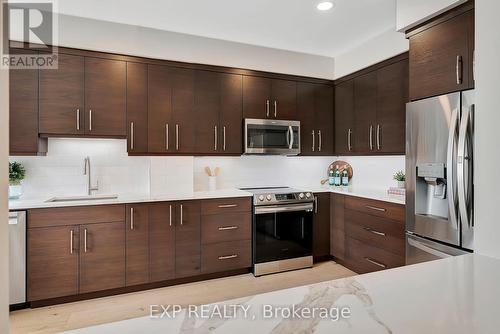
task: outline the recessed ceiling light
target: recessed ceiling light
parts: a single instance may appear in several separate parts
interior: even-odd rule
[[[318,2],[317,9],[321,11],[325,11],[329,10],[333,8],[333,3],[330,1],[323,1],[319,3]]]

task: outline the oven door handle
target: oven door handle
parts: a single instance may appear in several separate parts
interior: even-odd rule
[[[301,211],[312,212],[314,207],[313,203],[312,202],[310,203],[290,205],[279,205],[259,206],[255,207],[255,213],[256,215],[261,214],[276,213],[285,212],[294,212]]]

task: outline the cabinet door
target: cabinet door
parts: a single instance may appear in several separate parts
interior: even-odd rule
[[[281,119],[286,120],[297,120],[297,83],[294,81],[274,79],[272,81],[272,90],[271,113],[271,118]]]
[[[125,283],[126,268],[125,261],[125,222],[115,222],[113,223],[101,223],[85,225],[80,226],[80,250],[80,293],[84,293],[124,287]]]
[[[319,193],[315,195],[314,225],[313,234],[313,255],[315,259],[328,257],[330,253],[330,193]]]
[[[57,69],[52,69],[40,70],[40,88],[39,105],[40,133],[52,135],[74,135],[83,134],[85,129],[84,118],[84,57],[72,55],[59,54]]]
[[[410,37],[410,51],[409,55],[410,63],[410,99],[414,100],[472,88],[473,81],[470,77],[472,62],[471,56],[474,46],[470,45],[474,39],[470,37],[474,34],[473,21],[474,11],[470,11],[434,26]]]
[[[33,301],[47,299],[78,294],[78,277],[79,231],[78,226],[62,226],[60,227],[52,227],[28,229],[27,234],[27,301]]]
[[[315,94],[315,122],[317,131],[317,154],[326,156],[334,154],[334,94],[332,86],[322,85],[316,85]]]
[[[174,128],[172,110],[172,88],[170,72],[168,67],[156,65],[148,65],[148,153],[163,153],[175,151],[175,144],[172,140],[174,137]]]
[[[352,153],[354,146],[354,80],[350,80],[335,86],[335,141],[334,139],[335,147],[335,154],[344,155]]]
[[[259,119],[270,118],[272,117],[271,110],[271,80],[266,78],[250,76],[243,76],[243,118],[254,118]]]
[[[222,131],[219,125],[219,114],[222,106],[221,95],[221,74],[215,72],[205,71],[196,71],[195,76],[195,103],[194,112],[196,116],[192,120],[196,130],[194,134],[196,138],[196,153],[212,154],[218,152],[221,144],[219,141],[219,132]]]
[[[38,98],[39,90],[38,88],[39,70],[18,69],[20,70],[10,70],[9,79],[9,97],[10,101],[9,110],[9,122],[10,128],[9,135],[10,155],[36,155],[40,153],[46,153],[46,147],[38,146],[41,142],[38,131],[39,127]],[[14,51],[19,53],[22,51]]]
[[[343,195],[335,194],[331,194],[330,201],[331,199],[330,224],[330,253],[333,257],[341,260],[345,260],[346,256],[345,247],[345,240],[344,217],[344,202],[345,198]]]
[[[194,85],[194,70],[179,68],[170,69],[172,88],[172,111],[174,123],[174,151],[178,153],[193,153],[195,150],[195,132],[197,123],[205,120],[196,118],[194,104]]]
[[[221,94],[220,125],[222,131],[220,138],[220,152],[230,154],[241,155],[242,153],[243,142],[242,133],[243,129],[242,120],[242,82],[243,78],[241,75],[227,74],[221,74]]]
[[[316,86],[315,84],[299,82],[297,85],[297,99],[298,117],[301,123],[301,155],[317,155],[317,145],[316,138],[317,134],[315,126],[316,126],[315,105],[315,98]]]
[[[377,72],[375,71],[358,77],[354,79],[354,113],[355,117],[354,150],[357,153],[371,154],[375,152],[375,145],[374,136],[376,124],[377,98]]]
[[[395,154],[405,154],[405,148],[406,103],[408,102],[408,61],[404,60],[378,70],[377,77],[377,122],[375,134],[375,145],[377,148],[377,152]]]
[[[85,106],[86,110],[85,123],[85,131],[87,135],[101,136],[126,137],[126,62],[121,61],[88,57],[85,57]]]
[[[196,201],[188,201],[186,202],[181,202],[176,204],[176,216],[175,233],[176,237],[175,260],[175,276],[178,278],[198,275],[200,272],[201,262],[200,217],[200,202]]]
[[[127,149],[129,153],[148,153],[148,73],[146,64],[133,63],[127,62],[127,129],[128,147]]]
[[[126,237],[126,286],[149,283],[149,208],[147,204],[138,204],[134,205],[127,205],[126,208],[127,212]]]
[[[149,250],[150,264],[150,282],[154,282],[163,281],[175,278],[175,207],[173,203],[154,203],[149,205],[149,214],[150,246]]]

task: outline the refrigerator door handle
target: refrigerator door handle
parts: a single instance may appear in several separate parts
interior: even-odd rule
[[[459,211],[462,222],[466,223],[469,228],[473,227],[471,223],[472,217],[469,213],[468,209],[471,199],[469,192],[471,191],[472,173],[472,156],[473,156],[471,140],[472,136],[472,128],[471,123],[473,110],[474,106],[464,109],[460,127],[458,144],[457,165],[457,183]]]
[[[448,208],[449,206],[450,219],[453,225],[458,229],[459,225],[457,211],[456,188],[456,145],[457,129],[459,121],[458,116],[458,109],[454,109],[452,112],[448,138],[447,161],[447,169],[446,167],[447,178]]]

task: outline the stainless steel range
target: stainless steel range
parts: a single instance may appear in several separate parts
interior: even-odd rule
[[[285,187],[277,188],[246,188],[245,190],[253,193],[253,232],[252,236],[253,242],[253,272],[255,276],[310,267],[313,265],[312,249],[313,237],[313,220],[314,198],[312,192],[305,192]]]

